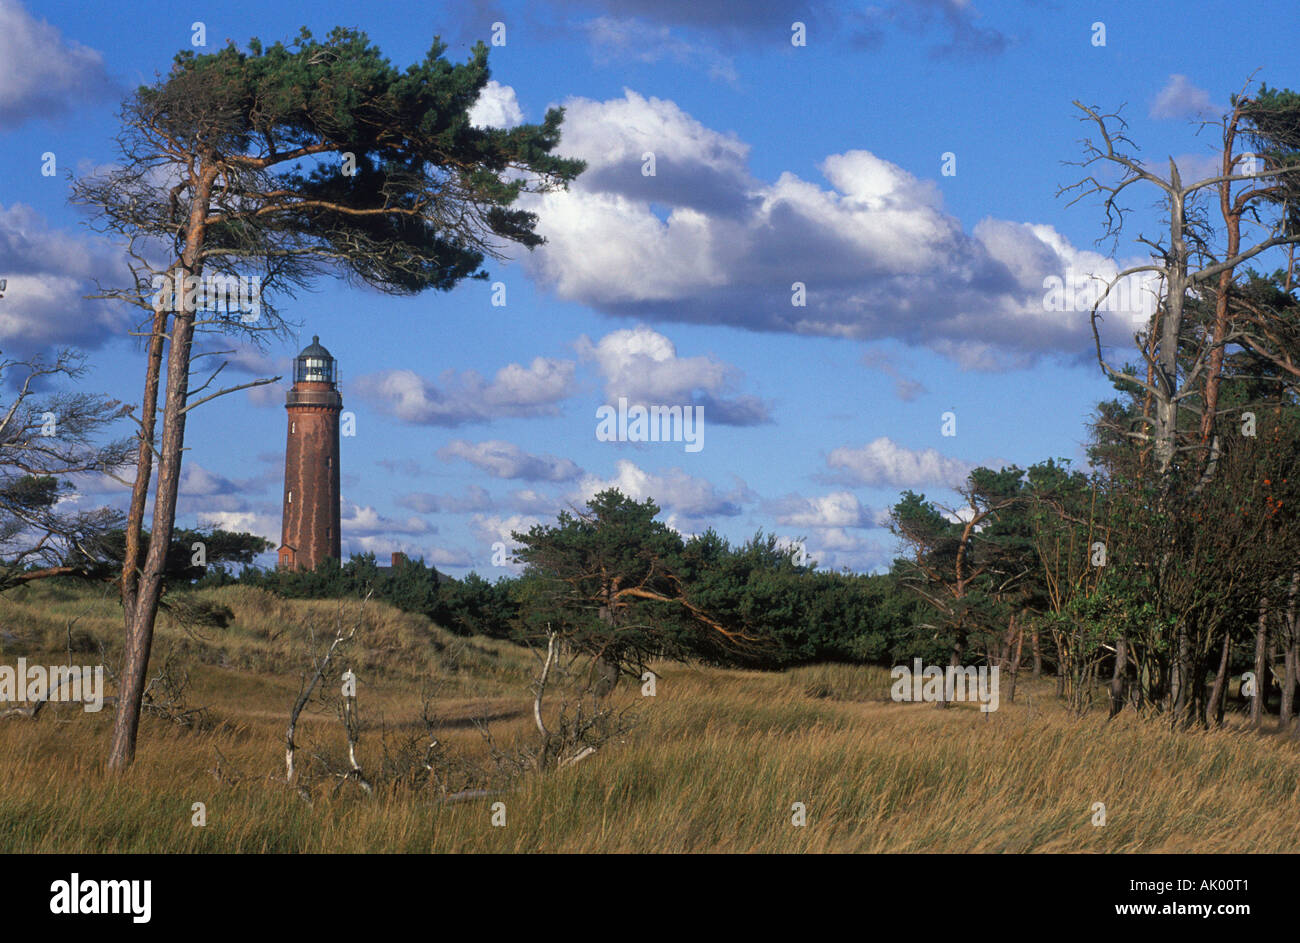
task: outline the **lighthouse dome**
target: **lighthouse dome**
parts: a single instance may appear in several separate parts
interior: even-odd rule
[[[296,359],[294,378],[295,382],[317,382],[334,383],[336,378],[336,364],[334,359],[326,348],[319,343],[319,336],[313,336],[312,343],[303,349]]]

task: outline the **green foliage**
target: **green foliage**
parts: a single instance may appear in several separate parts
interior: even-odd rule
[[[906,648],[914,602],[900,593],[892,576],[864,576],[819,572],[796,561],[797,548],[761,531],[736,548],[711,529],[685,540],[654,518],[659,509],[650,500],[638,503],[612,490],[595,496],[584,515],[561,514],[555,527],[536,527],[527,535],[515,535],[525,548],[517,555],[529,564],[518,591],[523,618],[533,626],[548,622],[587,650],[609,652],[622,659],[660,655],[758,667],[775,667],[817,660],[884,661]]]
[[[1266,167],[1270,168],[1300,165],[1300,93],[1286,89],[1271,89],[1262,83],[1259,92],[1247,103],[1243,103],[1248,138]],[[1277,189],[1267,197],[1277,204],[1284,205],[1288,212],[1287,224],[1291,232],[1296,232],[1300,225],[1300,211],[1296,210],[1300,194],[1300,181],[1292,174],[1276,179]]]
[[[234,564],[250,565],[256,556],[275,547],[272,543],[259,536],[241,532],[229,532],[218,528],[208,531],[198,529],[176,528],[173,532],[166,559],[165,578],[171,583],[199,581],[202,586],[224,585],[231,581],[230,572]],[[98,575],[107,578],[120,573],[125,555],[125,530],[118,528],[98,536],[90,547]],[[195,565],[194,560],[198,545],[202,546],[206,565]],[[144,530],[141,552],[148,546],[149,531]]]
[[[712,663],[770,668],[815,661],[887,663],[925,651],[910,634],[919,606],[892,575],[859,575],[825,572],[795,562],[796,548],[761,532],[735,548],[711,529],[686,541],[655,518],[659,510],[652,501],[637,502],[611,490],[595,497],[584,515],[561,514],[554,525],[534,527],[528,535],[518,535],[528,567],[520,578],[499,578],[494,584],[475,573],[454,580],[415,560],[390,568],[377,567],[373,554],[354,555],[346,564],[326,559],[312,571],[244,569],[238,580],[292,598],[354,598],[368,593],[405,611],[421,613],[454,633],[534,641],[550,626],[587,652],[604,652],[625,662],[663,655]],[[600,615],[606,595],[613,601],[614,620]],[[737,633],[735,642],[721,634],[714,624]]]
[[[746,633],[760,640],[759,644],[730,653],[716,649],[697,650],[697,654],[711,656],[722,662],[771,667],[814,661],[885,661],[905,644],[911,600],[900,593],[893,577],[820,572],[794,562],[795,547],[785,546],[775,535],[759,533],[735,549],[711,530],[685,543],[683,556],[691,576],[692,599],[727,623],[743,625]]]
[[[495,584],[472,572],[462,580],[444,579],[439,588],[438,598],[432,617],[438,624],[452,631],[466,635],[482,635],[501,638],[511,637],[518,617],[519,607],[515,595],[516,582],[502,576]]]
[[[907,547],[907,556],[895,562],[895,576],[924,604],[924,617],[915,624],[917,644],[946,651],[961,663],[974,651],[988,652],[1015,612],[1025,608],[1033,595],[1033,577],[1037,564],[1027,510],[1025,472],[1014,465],[997,471],[981,467],[973,470],[960,490],[967,503],[962,508],[944,508],[911,491],[906,491],[891,512],[892,530]]]
[[[422,60],[402,70],[392,64],[362,31],[335,27],[323,42],[304,27],[293,42],[265,45],[254,37],[243,51],[232,43],[214,53],[179,52],[170,75],[157,85],[138,88],[134,118],[206,158],[230,163],[240,175],[233,181],[248,203],[247,211],[231,205],[207,228],[205,249],[237,249],[251,257],[273,255],[291,240],[307,242],[322,265],[338,264],[345,273],[392,294],[449,289],[464,278],[487,278],[480,267],[492,239],[533,247],[544,241],[535,232],[536,214],[512,208],[522,191],[567,185],[585,167],[580,161],[555,157],[564,111],[550,108],[542,122],[505,129],[473,127],[468,114],[490,78],[487,46],[476,43],[467,62],[454,64],[442,57],[447,45],[436,40]]]
[[[0,505],[8,513],[28,512],[50,508],[58,501],[60,488],[56,478],[46,475],[24,475],[0,483]]]
[[[725,640],[739,629],[722,624],[692,601],[681,536],[656,518],[659,509],[651,499],[640,503],[611,488],[593,497],[582,513],[561,512],[555,525],[536,525],[526,534],[513,534],[520,547],[514,556],[526,565],[519,593],[526,633],[537,637],[554,630],[575,650],[600,655],[608,661],[628,668],[654,656],[683,657],[696,629],[717,631]]]
[[[288,598],[315,599],[372,597],[404,611],[424,615],[442,627],[462,635],[478,634],[498,638],[512,637],[519,607],[515,601],[513,581],[502,579],[493,585],[472,572],[463,580],[455,580],[426,565],[422,559],[402,559],[395,567],[379,567],[373,553],[355,554],[345,563],[330,559],[322,560],[313,570],[244,568],[237,582],[259,587]]]

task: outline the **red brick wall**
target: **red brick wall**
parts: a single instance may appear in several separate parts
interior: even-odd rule
[[[285,465],[282,545],[292,549],[295,567],[311,569],[326,557],[340,558],[340,470],[339,414],[342,406],[341,398],[330,383],[301,382],[295,384],[287,399],[288,428]]]

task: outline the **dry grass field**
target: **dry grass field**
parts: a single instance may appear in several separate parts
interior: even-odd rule
[[[361,763],[378,785],[369,797],[352,782],[321,783],[308,801],[283,783],[285,722],[308,660],[306,624],[331,635],[338,604],[281,600],[244,586],[201,593],[235,612],[232,626],[195,636],[161,619],[153,663],[189,672],[188,704],[209,712],[199,730],[148,715],[142,723],[137,763],[124,777],[104,773],[112,709],[89,715],[75,705],[56,705],[36,719],[0,720],[0,851],[23,852],[1277,852],[1300,848],[1300,745],[1239,729],[1181,734],[1127,711],[1109,725],[1101,709],[1080,720],[1062,710],[1048,681],[1021,685],[1015,701],[988,715],[966,705],[944,709],[890,702],[887,670],[836,665],[767,673],[663,665],[654,698],[625,683],[612,699],[636,719],[628,731],[579,764],[543,773],[502,771],[499,758],[536,741],[528,686],[538,663],[533,653],[506,642],[454,637],[422,619],[372,602],[366,607],[354,659],[362,721]],[[100,640],[111,664],[119,654],[121,629],[116,599],[63,586],[33,585],[0,596],[0,663],[64,664],[100,664]],[[446,782],[490,788],[494,795],[452,802],[420,776],[393,783],[380,776],[404,739],[428,738],[420,715],[428,706]],[[342,753],[345,738],[337,718],[313,707],[303,716],[299,762]],[[505,804],[505,827],[491,824],[494,802]],[[1106,804],[1106,825],[1091,824],[1096,801]],[[792,825],[793,804],[806,807],[807,826]],[[195,802],[205,803],[206,826],[192,825]]]

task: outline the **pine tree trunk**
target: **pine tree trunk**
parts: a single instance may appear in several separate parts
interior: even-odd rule
[[[963,647],[962,641],[958,640],[954,644],[950,657],[949,665],[957,669],[961,666]],[[943,687],[941,696],[935,706],[939,709],[945,709],[949,706],[947,698],[946,679]]]
[[[1012,663],[1010,673],[1011,682],[1008,697],[1008,703],[1014,703],[1019,671],[1022,659],[1024,634],[1022,625],[1017,627],[1016,635],[1014,661]]]
[[[1128,686],[1126,677],[1127,669],[1127,645],[1126,638],[1122,636],[1117,640],[1114,668],[1109,688],[1110,702],[1109,717],[1112,718],[1120,712],[1125,704]]]
[[[159,451],[158,478],[149,545],[137,586],[134,610],[126,616],[126,635],[123,667],[108,763],[109,769],[121,769],[130,765],[134,758],[139,720],[158,605],[162,595],[167,553],[172,539],[182,460],[185,418],[183,411],[188,392],[189,366],[194,317],[192,313],[178,312],[173,322],[164,410],[162,443]]]
[[[166,560],[172,539],[182,462],[195,312],[188,310],[185,276],[201,274],[200,253],[205,237],[205,222],[217,169],[214,165],[200,166],[186,229],[185,246],[175,277],[182,279],[173,296],[182,300],[173,316],[167,360],[167,379],[164,400],[161,446],[158,451],[158,475],[150,536],[141,571],[130,588],[134,595],[133,605],[124,611],[125,634],[124,657],[107,768],[122,771],[134,761],[140,715],[158,606],[164,587]],[[147,379],[145,408],[147,413],[149,389]],[[151,338],[151,354],[156,339]],[[129,590],[124,580],[124,594]]]
[[[1297,593],[1300,589],[1300,571],[1293,573],[1288,592],[1288,603],[1284,628],[1284,674],[1279,719],[1279,730],[1285,732],[1292,722],[1295,704],[1294,698],[1297,681],[1297,673],[1300,669],[1300,654],[1297,649],[1300,638],[1300,625],[1297,625]]]
[[[136,474],[126,527],[121,589],[121,596],[127,620],[136,609],[137,590],[142,554],[141,546],[143,522],[152,475],[159,387],[168,314],[162,305],[154,312],[146,362],[146,379],[142,402],[136,464]]]
[[[619,662],[606,654],[607,649],[602,649],[596,660],[595,669],[596,676],[593,691],[597,697],[603,698],[612,693],[618,682],[620,675]],[[612,608],[611,589],[605,588],[606,604],[599,609],[598,618],[608,627],[611,643],[614,637],[615,619]]]
[[[1224,638],[1219,666],[1214,681],[1206,712],[1206,722],[1208,726],[1222,726],[1224,714],[1224,703],[1230,651],[1230,633],[1225,629]]]
[[[1252,725],[1257,727],[1262,723],[1268,687],[1266,658],[1268,645],[1267,614],[1268,610],[1267,597],[1261,598],[1257,620],[1254,668],[1255,684],[1255,696],[1252,701],[1250,716]]]
[[[1175,655],[1171,683],[1171,701],[1174,723],[1185,727],[1190,725],[1194,708],[1193,681],[1190,660],[1188,636],[1185,625],[1180,620],[1176,627],[1175,642]]]
[[[1294,711],[1294,695],[1297,682],[1297,655],[1296,644],[1293,638],[1290,642],[1285,653],[1283,688],[1281,694],[1281,701],[1279,719],[1279,730],[1285,732],[1292,723]]]

